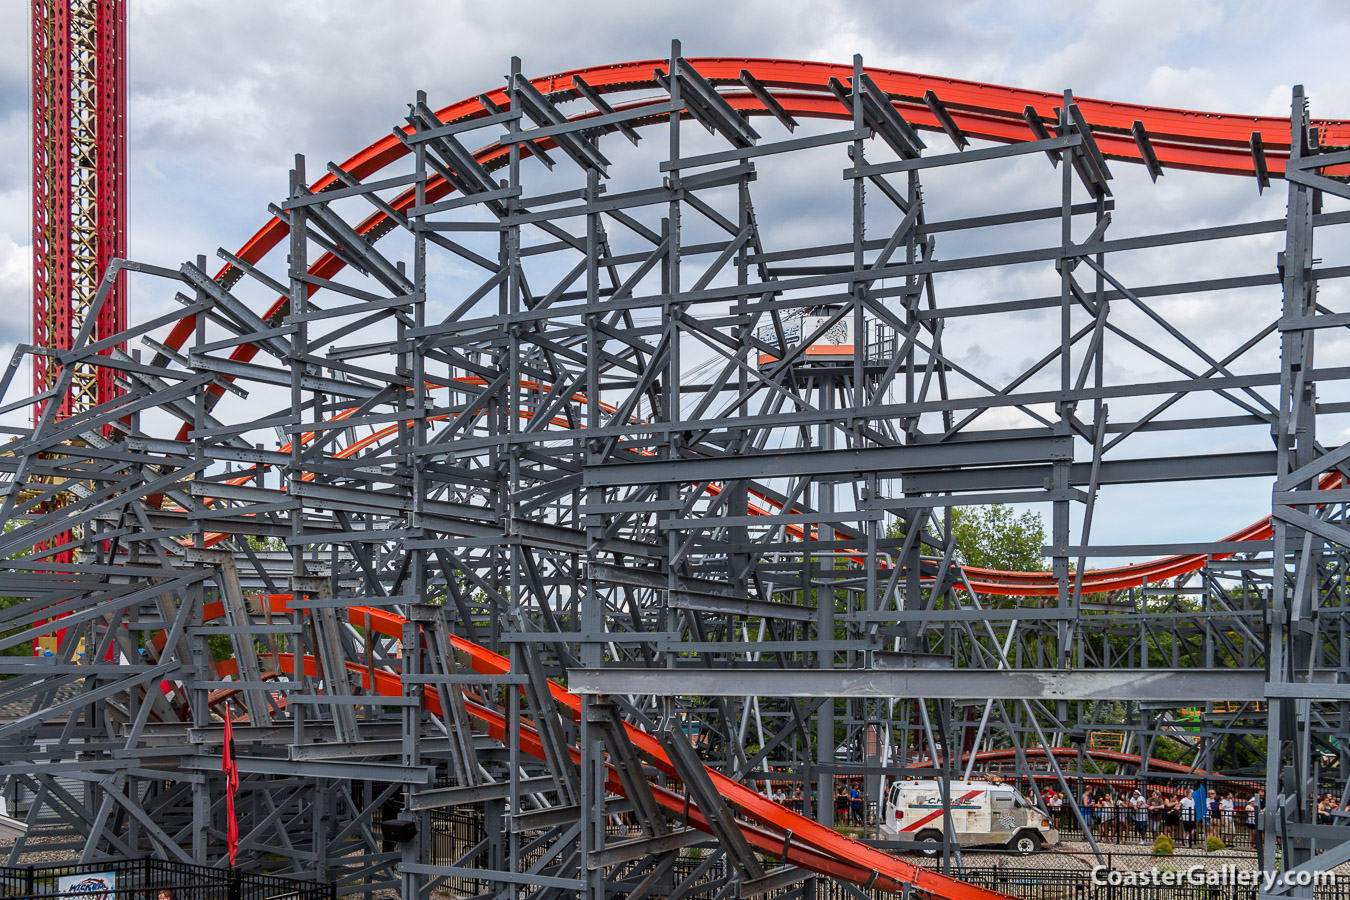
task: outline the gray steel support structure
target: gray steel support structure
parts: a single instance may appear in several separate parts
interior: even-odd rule
[[[1344,585],[1347,446],[1320,444],[1350,370],[1313,354],[1315,336],[1350,324],[1316,289],[1350,274],[1350,264],[1314,255],[1314,239],[1350,225],[1341,151],[1319,146],[1301,92],[1294,93],[1286,217],[1112,239],[1112,171],[1070,92],[1053,115],[1032,110],[1033,140],[973,149],[953,121],[950,150],[931,150],[861,63],[817,99],[847,126],[808,134],[747,71],[736,84],[708,81],[675,45],[651,92],[611,101],[579,76],[543,91],[513,60],[505,91],[446,121],[418,93],[381,177],[360,180],[338,165],[318,193],[300,157],[274,213],[289,228],[285,249],[255,260],[221,250],[228,267],[213,279],[202,258],[175,268],[120,261],[106,273],[90,320],[122,271],[182,307],[101,342],[81,333],[69,353],[20,346],[0,385],[4,429],[0,650],[61,630],[53,657],[0,659],[0,776],[22,813],[87,857],[144,852],[215,863],[225,843],[222,717],[233,717],[242,783],[238,812],[245,863],[337,880],[343,893],[425,895],[442,885],[485,897],[676,896],[711,880],[727,895],[806,894],[809,873],[771,861],[742,835],[747,813],[717,794],[700,763],[749,785],[797,784],[829,825],[834,777],[962,776],[983,749],[1009,750],[1022,773],[1042,764],[1066,786],[1090,769],[1093,735],[1110,735],[1147,778],[1195,778],[1153,765],[1162,741],[1183,748],[1193,773],[1266,779],[1265,854],[1288,868],[1325,866],[1350,856],[1341,826],[1319,825],[1308,797],[1325,775],[1347,789],[1350,652]],[[1209,543],[1093,545],[1091,527],[1102,486],[1272,478],[1273,525]],[[1047,504],[1049,571],[1026,596],[1002,590],[958,555],[951,508],[1001,502]],[[851,221],[795,245],[761,219],[754,195],[771,191],[780,161],[810,154],[837,162]],[[922,188],[926,171],[955,165],[969,175],[1029,155],[1027,192],[1053,190],[1054,205],[939,220]],[[1126,283],[1120,258],[1282,234],[1284,253],[1239,270],[1175,283]],[[965,320],[989,321],[1046,310],[1046,342],[1015,377],[1000,382],[947,348]],[[26,425],[35,404],[13,377],[26,354],[55,358],[59,389],[82,364],[113,370],[121,393],[95,409]],[[1216,304],[1243,290],[1269,300],[1246,341],[1225,349],[1166,314],[1155,297]],[[1198,558],[1159,581],[1096,591],[1089,560],[1168,554]],[[981,301],[962,277],[1049,273],[1058,293]],[[669,146],[654,171],[612,157],[661,124]],[[1274,448],[1224,449],[1216,429],[1271,436]],[[1122,376],[1116,361],[1132,354],[1169,373],[1146,381]],[[658,767],[628,725],[661,742],[671,763]],[[1204,710],[1183,733],[1180,709]],[[662,803],[687,790],[683,815]],[[942,865],[963,864],[949,839]],[[940,256],[942,242],[979,252]]]

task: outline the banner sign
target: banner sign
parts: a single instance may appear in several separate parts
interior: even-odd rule
[[[82,900],[114,900],[116,888],[116,874],[112,872],[59,876],[58,881],[58,892],[61,897],[78,898]]]

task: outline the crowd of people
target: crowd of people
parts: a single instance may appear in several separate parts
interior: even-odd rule
[[[1343,807],[1334,793],[1325,793],[1318,796],[1315,804],[1317,824],[1346,824],[1346,819],[1342,816],[1333,815],[1336,811],[1346,809],[1350,807]]]
[[[1151,844],[1157,836],[1164,835],[1190,846],[1207,837],[1221,837],[1229,843],[1244,836],[1252,847],[1256,847],[1258,816],[1264,797],[1262,792],[1243,798],[1231,792],[1208,794],[1156,789],[1149,789],[1145,786],[1118,792],[1107,789],[1086,789],[1076,801],[1083,820],[1099,838],[1121,842],[1136,840],[1142,844]],[[1066,796],[1050,788],[1043,793],[1056,826],[1064,830],[1072,824]],[[1197,801],[1205,805],[1197,809]]]
[[[864,821],[865,803],[861,782],[855,781],[850,784],[842,784],[837,787],[834,801],[835,819],[837,824],[862,825]]]
[[[1077,822],[1072,810],[1075,805],[1098,839],[1119,843],[1151,844],[1160,835],[1166,835],[1178,843],[1193,846],[1209,837],[1219,837],[1232,847],[1244,841],[1256,848],[1258,817],[1264,803],[1264,791],[1242,796],[1233,792],[1204,792],[1144,786],[1116,790],[1109,788],[1085,789],[1079,797],[1071,799],[1058,789],[1047,788],[1041,793],[1055,826],[1065,832],[1077,832]],[[835,780],[833,799],[835,825],[864,826],[868,807],[862,781],[840,779]],[[818,802],[814,783],[807,798],[801,785],[781,781],[766,783],[761,792],[771,800],[798,812],[810,814]],[[1342,807],[1336,795],[1327,792],[1315,798],[1318,822],[1342,824],[1342,818],[1333,814]],[[998,775],[985,776],[992,784],[1003,781]],[[1197,798],[1205,805],[1197,810]]]
[[[793,785],[790,792],[785,782],[770,782],[760,793],[777,803],[798,812],[804,812],[802,788],[800,784]],[[812,795],[814,799],[814,789]]]
[[[862,780],[836,780],[833,798],[834,820],[836,825],[862,826],[865,822],[867,805]],[[792,785],[790,791],[787,782],[769,782],[759,791],[762,795],[796,812],[809,814],[815,808],[817,799],[816,786],[812,783],[808,805],[800,784]]]

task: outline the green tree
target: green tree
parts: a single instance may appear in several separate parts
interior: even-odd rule
[[[1040,514],[1030,511],[1018,514],[1005,503],[984,506],[957,507],[952,510],[952,528],[961,558],[968,566],[1007,571],[1044,571],[1048,568],[1040,550],[1046,543],[1045,530]]]
[[[0,652],[0,656],[17,657],[30,657],[34,655],[34,642],[27,641],[8,648]],[[26,602],[30,598],[24,597],[0,597],[0,610],[6,610],[16,605]],[[0,633],[0,637],[11,637],[29,629],[30,625],[25,622]],[[7,534],[26,523],[11,519],[4,524],[3,533]],[[17,559],[30,552],[26,548],[9,556],[10,559]],[[5,679],[13,676],[5,675]]]
[[[0,655],[20,657],[32,656],[34,652],[33,642],[25,640],[25,642],[0,651]],[[0,611],[24,602],[27,598],[17,597],[19,598],[3,597],[0,601]],[[0,637],[10,637],[26,630],[30,627],[27,623],[22,623],[14,628],[4,631]]]

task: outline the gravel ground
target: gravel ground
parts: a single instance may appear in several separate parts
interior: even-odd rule
[[[70,835],[51,835],[35,830],[28,835],[20,862],[25,865],[30,864],[36,865],[71,862],[78,859],[83,847],[74,845],[76,840]],[[11,840],[0,840],[0,863],[4,862],[15,842]]]
[[[1239,871],[1254,871],[1259,868],[1255,854],[1249,851],[1227,850],[1211,853],[1181,847],[1173,856],[1155,856],[1148,845],[1098,844],[1111,868],[1121,870],[1139,870],[1166,867],[1183,870],[1197,864],[1211,870],[1230,865]],[[966,865],[974,867],[1002,866],[1010,868],[1056,871],[1089,871],[1099,864],[1087,842],[1065,842],[1054,848],[1035,854],[1023,856],[992,851],[967,851],[962,855]],[[1350,862],[1335,870],[1350,879]]]
[[[1212,869],[1231,864],[1239,871],[1253,871],[1258,868],[1256,856],[1252,853],[1229,850],[1211,853],[1182,849],[1172,856],[1154,856],[1147,845],[1100,844],[1112,868],[1120,870],[1139,870],[1166,867],[1182,870],[1196,864]],[[962,855],[967,866],[982,868],[993,866],[1050,871],[1089,871],[1098,864],[1086,842],[1066,842],[1053,849],[1027,856],[985,851],[967,851]],[[48,834],[38,831],[30,834],[20,863],[38,865],[74,861],[82,850],[69,834]],[[13,841],[0,841],[0,863],[7,857]],[[375,892],[376,898],[394,900],[396,892]],[[1350,878],[1350,862],[1336,869],[1343,877]],[[437,891],[437,898],[452,898],[454,894]]]

